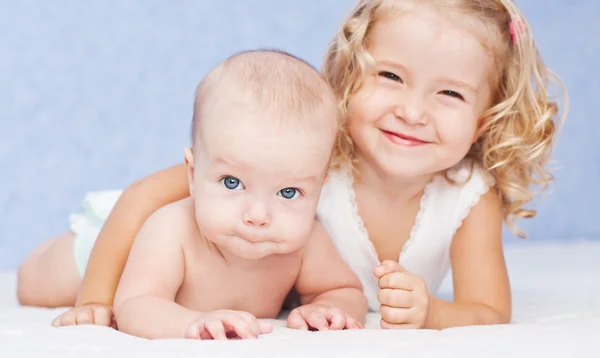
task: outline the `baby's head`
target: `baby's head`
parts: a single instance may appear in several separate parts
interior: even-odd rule
[[[196,93],[192,129],[194,150],[186,149],[190,192],[195,201],[196,218],[201,232],[206,238],[235,255],[249,259],[257,259],[268,255],[290,253],[302,247],[312,231],[316,208],[322,187],[326,178],[338,124],[338,106],[332,91],[322,75],[307,63],[289,54],[273,50],[239,52],[211,70],[199,85]]]
[[[558,105],[550,100],[547,89],[547,80],[560,81],[542,62],[524,17],[512,0],[364,0],[359,2],[334,39],[326,58],[324,72],[338,99],[343,112],[343,121],[334,159],[337,163],[352,160],[366,162],[398,178],[416,178],[446,171],[466,157],[472,157],[494,176],[497,188],[503,200],[505,218],[511,228],[515,218],[533,216],[534,212],[522,207],[532,199],[531,185],[547,185],[552,178],[545,168],[552,151],[557,129]]]

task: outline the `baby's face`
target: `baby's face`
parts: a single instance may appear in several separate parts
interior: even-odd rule
[[[269,118],[270,114],[253,112],[243,108],[233,108],[217,116],[203,119],[200,149],[195,155],[195,167],[193,185],[197,221],[202,234],[221,248],[237,256],[247,259],[258,259],[269,255],[290,253],[299,249],[306,243],[313,225],[316,208],[325,179],[335,134],[333,130],[328,130],[328,125],[315,126],[316,119],[306,120],[313,123],[307,125],[304,119],[285,119]],[[331,123],[332,118],[322,118],[323,122]]]

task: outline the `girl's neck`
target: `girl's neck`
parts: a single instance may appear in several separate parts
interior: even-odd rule
[[[421,197],[427,185],[432,179],[435,174],[431,174],[415,177],[394,177],[383,171],[378,167],[368,162],[362,158],[357,157],[354,165],[359,173],[355,180],[355,189],[359,189],[377,198],[402,205]]]

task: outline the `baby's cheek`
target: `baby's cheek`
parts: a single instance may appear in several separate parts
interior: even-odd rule
[[[199,200],[196,204],[196,218],[200,229],[207,234],[221,234],[230,231],[231,223],[233,214],[231,210],[228,210],[226,205],[213,205],[207,200]]]
[[[307,242],[310,236],[314,222],[314,215],[307,214],[305,215],[296,215],[288,217],[284,227],[286,232],[285,236],[288,243],[296,248],[303,247]]]

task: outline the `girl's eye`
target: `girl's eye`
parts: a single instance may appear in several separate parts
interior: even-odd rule
[[[379,76],[395,81],[402,83],[403,82],[401,78],[397,75],[393,73],[386,71],[380,71],[379,74]]]
[[[464,101],[464,97],[460,94],[457,92],[450,90],[445,90],[441,92],[441,93],[447,96],[454,97],[456,98]]]
[[[241,180],[231,176],[227,176],[222,179],[221,178],[221,182],[227,189],[232,190],[243,190],[244,188],[243,184],[239,181]]]
[[[280,190],[278,194],[279,195],[284,198],[289,200],[294,199],[300,195],[300,193],[298,189],[294,188],[286,188],[281,190]]]

